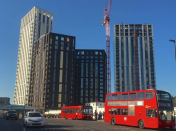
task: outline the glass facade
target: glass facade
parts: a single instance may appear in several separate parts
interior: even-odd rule
[[[129,25],[117,24],[119,25],[115,25],[114,30],[114,67],[115,65],[114,72],[115,77],[114,90],[116,92],[120,92],[138,90],[152,89],[156,89],[155,67],[154,60],[154,56],[153,35],[153,25],[141,24],[127,24]]]
[[[75,53],[76,62],[75,65],[76,80],[75,81],[76,86],[75,93],[75,105],[85,104],[86,102],[101,101],[99,100],[104,101],[106,93],[106,79],[105,81],[106,75],[105,69],[106,71],[106,55],[104,50],[76,50]]]

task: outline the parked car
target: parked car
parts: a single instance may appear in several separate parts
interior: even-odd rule
[[[18,115],[16,111],[8,111],[6,115],[6,120],[8,120],[10,118],[14,118],[16,121],[18,119]]]
[[[44,120],[42,115],[38,112],[37,112],[31,111],[33,112],[27,112],[24,116],[23,125],[27,127],[30,126],[40,126],[44,127]]]

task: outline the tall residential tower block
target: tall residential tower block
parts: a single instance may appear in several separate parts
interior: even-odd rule
[[[149,24],[115,24],[114,27],[114,75],[115,80],[114,91],[117,92],[133,91],[137,90],[156,89],[156,82],[155,67],[154,50],[153,29],[153,25]]]
[[[75,41],[75,37],[66,35],[51,33],[49,33],[44,36],[43,36],[34,43],[32,59],[32,69],[30,85],[29,94],[29,106],[35,107],[37,109],[48,111],[51,109],[54,110],[62,109],[60,108],[64,105],[73,105],[74,101],[74,61]]]
[[[52,14],[45,11],[36,7],[34,7],[28,14],[23,17],[21,21],[20,36],[19,41],[18,58],[17,65],[16,78],[14,96],[14,104],[21,105],[28,105],[29,91],[30,84],[31,68],[31,63],[32,53],[34,42],[35,41],[39,39],[40,37],[41,36],[47,33],[52,31],[53,20],[53,16]]]

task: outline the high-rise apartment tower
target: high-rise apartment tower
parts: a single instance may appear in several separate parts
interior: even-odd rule
[[[106,79],[107,75],[106,68],[107,70],[106,54],[104,50],[92,50],[80,49],[76,49],[75,54],[76,52],[75,69],[75,93],[74,91],[75,97],[75,105],[85,105],[85,103],[94,102],[104,102],[107,91],[107,83]]]
[[[138,90],[152,89],[156,89],[155,65],[154,52],[153,31],[153,25],[149,24],[115,24],[114,29],[114,76],[115,80],[114,91],[117,92],[131,91]]]
[[[49,32],[52,32],[53,19],[53,15],[39,8],[35,7],[27,14],[27,15],[22,18],[21,22],[20,35],[19,42],[18,59],[17,63],[16,80],[15,85],[14,100],[14,104],[21,105],[28,105],[29,89],[30,84],[31,68],[31,64],[32,52],[34,41],[38,40],[40,37],[41,36]]]
[[[71,36],[53,33],[49,33],[41,37],[34,43],[32,59],[32,69],[30,86],[29,95],[29,106],[35,107],[36,109],[45,110],[43,111],[56,110],[61,109],[62,106],[68,106],[73,105],[74,101],[74,67],[75,37]]]

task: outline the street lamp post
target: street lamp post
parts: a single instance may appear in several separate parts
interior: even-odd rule
[[[175,40],[169,40],[170,42],[174,42],[174,46],[175,58],[175,63],[176,61],[176,51],[175,44]]]

